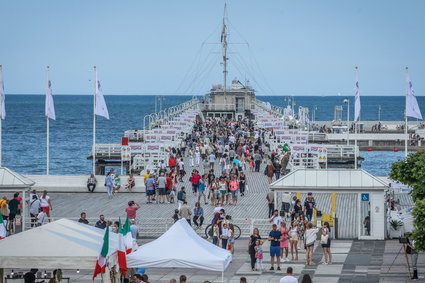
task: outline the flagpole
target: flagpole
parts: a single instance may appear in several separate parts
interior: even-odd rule
[[[0,168],[2,165],[2,120],[0,117]],[[0,67],[1,68],[1,64]],[[1,69],[0,70],[1,73]]]
[[[0,166],[2,166],[2,123],[3,117],[0,117]],[[3,87],[4,85],[3,80],[2,65],[0,65],[0,79],[1,79],[0,83],[0,88],[3,88],[0,91],[4,91]],[[0,106],[1,107],[3,107],[3,105]],[[3,94],[5,96],[4,92]],[[1,102],[4,103],[4,102],[5,101]],[[1,109],[0,109],[1,111],[3,110]]]
[[[407,159],[408,151],[408,145],[407,147],[408,139],[408,127],[407,110],[407,91],[406,89],[405,104],[405,156]],[[406,76],[408,76],[408,67],[406,67]]]
[[[95,149],[96,143],[96,91],[97,77],[97,73],[96,66],[93,67],[94,71],[94,87],[93,106],[93,135],[92,154],[93,159],[92,164],[92,170],[93,174],[96,174],[95,170],[96,156],[96,147]]]
[[[50,159],[50,127],[49,118],[46,114],[46,129],[47,127],[46,134],[46,175],[49,175]],[[47,67],[47,86],[49,89],[50,74],[50,70],[48,65]],[[47,88],[47,92],[49,91]],[[47,101],[46,102],[47,104]]]
[[[357,123],[359,119],[359,117],[358,116],[357,120],[355,116],[355,120],[357,121],[354,121],[355,131],[355,153],[354,151],[355,159],[355,169],[357,169]],[[358,83],[358,68],[357,66],[355,67],[356,73],[356,80]],[[356,105],[356,101],[355,102],[355,107]],[[354,99],[356,100],[356,98]]]

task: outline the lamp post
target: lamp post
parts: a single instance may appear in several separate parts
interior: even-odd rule
[[[347,98],[342,101],[346,104],[347,104],[347,145],[349,145],[349,114],[350,106],[349,108],[350,102],[348,98]]]
[[[380,113],[381,115],[381,105],[378,105],[378,121],[379,123],[381,119],[380,115],[381,117]]]

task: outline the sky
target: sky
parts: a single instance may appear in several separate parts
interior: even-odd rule
[[[130,0],[122,1],[100,0],[12,0],[0,0],[0,62],[3,66],[5,90],[7,94],[42,94],[46,87],[46,66],[50,65],[53,94],[89,94],[93,92],[93,65],[97,66],[99,78],[105,94],[203,95],[216,83],[222,83],[222,71],[220,63],[220,44],[220,37],[224,0]],[[351,1],[329,0],[316,1],[256,0],[228,0],[229,40],[237,44],[230,45],[229,64],[229,79],[237,78],[244,82],[248,79],[259,95],[314,95],[318,96],[343,95],[354,95],[355,66],[359,67],[361,95],[405,95],[405,66],[409,66],[410,75],[417,95],[425,95],[425,0],[400,1],[396,0],[378,1],[363,0]]]

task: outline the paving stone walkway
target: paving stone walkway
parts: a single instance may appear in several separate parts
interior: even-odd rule
[[[316,244],[314,252],[314,266],[308,266],[304,265],[305,253],[303,248],[299,250],[299,260],[287,262],[281,264],[282,271],[269,271],[271,261],[265,244],[264,266],[266,270],[262,272],[255,272],[251,271],[247,249],[247,239],[236,241],[233,261],[224,274],[225,282],[232,283],[239,283],[239,279],[243,276],[247,278],[248,283],[278,283],[280,278],[284,276],[287,267],[291,266],[294,271],[294,276],[301,280],[304,274],[309,274],[312,278],[314,283],[336,283],[355,282],[361,283],[396,282],[400,283],[411,282],[408,276],[404,254],[400,254],[389,271],[388,271],[400,248],[398,241],[391,240],[387,241],[351,241],[333,240],[332,245],[333,263],[329,265],[320,264],[323,255],[321,246]],[[150,268],[146,271],[152,283],[168,283],[170,279],[177,278],[183,274],[187,276],[189,283],[201,283],[207,280],[211,282],[221,282],[221,273],[215,272],[191,269]],[[83,270],[78,275],[75,270],[65,270],[63,275],[72,277],[72,282],[79,282],[83,283],[94,282],[90,279],[93,271]],[[425,274],[425,255],[420,253],[418,264],[419,275]],[[152,240],[143,240],[139,243],[145,243]],[[424,278],[415,282],[425,282]],[[6,274],[12,271],[6,269]]]

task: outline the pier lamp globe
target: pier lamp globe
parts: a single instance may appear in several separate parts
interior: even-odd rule
[[[349,101],[347,98],[343,100],[343,103],[347,104]]]

